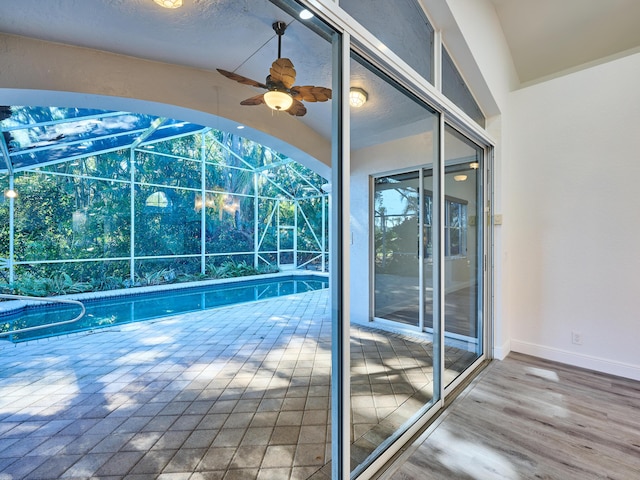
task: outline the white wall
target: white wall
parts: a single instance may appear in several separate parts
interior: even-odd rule
[[[509,232],[507,250],[511,325],[511,346],[513,350],[636,379],[640,379],[640,234],[640,87],[640,53],[513,92],[509,99],[509,142],[504,157],[504,202],[505,226]],[[572,344],[572,331],[582,334],[582,345]]]

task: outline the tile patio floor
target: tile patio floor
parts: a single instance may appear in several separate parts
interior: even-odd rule
[[[163,479],[178,480],[217,479],[327,479],[330,473],[330,313],[327,290],[323,290],[99,330],[90,334],[78,334],[16,345],[0,342],[0,480],[31,479]],[[358,326],[352,330],[353,461],[358,462],[431,397],[431,344]],[[468,363],[468,355],[450,348],[448,363]]]

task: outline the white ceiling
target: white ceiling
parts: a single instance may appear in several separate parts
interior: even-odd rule
[[[640,0],[491,0],[497,11],[521,83],[527,83],[575,69],[583,65],[593,63],[640,47]]]
[[[275,56],[277,49],[271,24],[275,19],[292,20],[270,2],[245,0],[225,1],[186,0],[183,7],[175,10],[163,9],[150,0],[34,0],[5,0],[0,3],[0,31],[45,40],[108,51],[142,58],[212,70],[218,67],[234,71],[241,63],[271,40],[270,53]],[[291,32],[287,32],[286,42],[291,36]]]

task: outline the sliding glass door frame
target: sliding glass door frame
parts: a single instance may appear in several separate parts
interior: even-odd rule
[[[407,327],[416,331],[432,334],[434,351],[434,396],[438,399],[420,411],[418,420],[408,429],[396,437],[391,437],[380,446],[380,450],[386,449],[379,458],[363,469],[356,469],[352,478],[365,479],[373,474],[401,448],[405,441],[420,431],[445,404],[457,388],[468,380],[469,376],[490,357],[491,348],[490,339],[491,312],[490,307],[491,290],[490,275],[491,247],[490,180],[492,147],[488,145],[483,146],[467,134],[462,134],[482,150],[481,170],[478,174],[475,190],[476,199],[477,225],[483,227],[476,248],[478,253],[476,279],[479,287],[476,318],[479,335],[477,340],[481,345],[482,349],[477,358],[469,364],[465,371],[447,385],[444,381],[446,332],[444,327],[445,283],[445,200],[444,181],[446,173],[444,139],[446,127],[453,127],[445,121],[445,116],[441,114],[438,139],[440,145],[437,161],[432,165],[419,165],[378,173],[370,177],[369,211],[370,271],[369,279],[370,289],[370,322],[392,322],[374,316],[375,308],[375,219],[374,199],[376,178],[413,173],[418,173],[419,197],[419,214],[418,231],[421,237],[425,227],[425,202],[426,190],[424,180],[427,176],[433,176],[433,216],[431,225],[433,256],[433,292],[433,318],[432,327],[425,326],[425,249],[423,244],[418,247],[420,303],[419,314],[419,327]]]
[[[438,400],[420,410],[418,418],[400,435],[390,438],[373,461],[351,472],[350,463],[350,380],[349,343],[350,314],[349,307],[349,252],[350,246],[349,223],[350,209],[349,198],[350,164],[349,137],[350,133],[348,95],[351,51],[363,56],[427,106],[439,113],[439,143],[444,146],[444,124],[450,125],[484,148],[485,155],[484,180],[484,198],[488,200],[487,191],[490,177],[493,142],[484,129],[477,125],[436,87],[423,78],[391,51],[379,49],[377,39],[342,12],[334,0],[273,0],[278,4],[296,3],[305,6],[335,30],[340,38],[334,41],[333,67],[334,71],[332,129],[331,255],[332,377],[331,381],[332,391],[332,476],[334,480],[369,479],[384,465],[444,407],[447,396],[479,365],[491,355],[490,341],[492,305],[491,280],[491,224],[487,219],[492,219],[488,201],[483,205],[484,245],[480,277],[485,286],[483,290],[484,346],[483,353],[468,369],[446,388],[441,380],[444,367],[444,331],[442,309],[444,305],[444,254],[442,242],[444,235],[444,206],[442,189],[444,184],[444,148],[439,148],[439,161],[433,164],[434,186],[433,196],[437,198],[434,222],[438,227],[438,235],[434,235],[434,281],[439,295],[434,300],[434,335],[440,339],[434,347],[434,371],[438,371],[434,393],[439,392]],[[439,51],[441,47],[441,34],[436,30],[434,43],[436,84],[438,88]],[[421,266],[420,283],[424,288],[424,266]],[[421,312],[420,328],[424,330],[425,318]],[[424,206],[421,200],[420,215],[423,223]],[[424,251],[419,257],[424,260]]]
[[[475,224],[483,227],[478,239],[481,244],[477,250],[479,254],[479,267],[476,273],[476,282],[480,289],[479,296],[480,300],[476,314],[477,327],[479,332],[478,339],[482,347],[482,352],[465,370],[462,374],[448,384],[442,383],[442,397],[444,401],[463,384],[483,363],[492,358],[492,310],[491,306],[492,290],[491,276],[492,248],[493,217],[491,213],[492,196],[491,179],[493,152],[493,147],[479,138],[466,128],[460,128],[459,121],[450,121],[450,115],[443,115],[441,161],[443,167],[445,163],[446,153],[444,146],[444,137],[446,128],[452,129],[472,142],[482,151],[482,161],[476,187],[476,202],[478,206],[478,217]],[[445,329],[441,328],[441,340],[443,346],[445,339]],[[441,182],[444,182],[445,169],[441,168]],[[444,289],[442,287],[440,296],[444,306]],[[442,223],[442,238],[444,238],[444,221]],[[444,286],[444,268],[441,280]],[[444,351],[441,360],[444,369]],[[444,202],[442,202],[442,212],[444,216]],[[441,258],[444,266],[444,251]]]
[[[350,135],[349,104],[343,100],[349,98],[349,80],[350,35],[343,32],[334,43],[333,56],[334,70],[333,91],[338,93],[333,95],[332,122],[331,201],[333,205],[330,222],[331,228],[330,269],[332,276],[330,284],[331,296],[331,348],[332,352],[331,397],[331,440],[332,479],[346,480],[351,476],[350,455],[350,414],[351,410],[350,389],[350,334],[349,269],[344,267],[349,264],[349,242],[350,204],[349,200],[350,170]]]

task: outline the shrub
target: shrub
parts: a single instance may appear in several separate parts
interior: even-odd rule
[[[261,269],[249,264],[245,261],[235,262],[230,260],[224,262],[218,266],[211,264],[207,264],[207,273],[214,278],[230,278],[276,272],[278,270],[273,268],[267,269]]]
[[[141,286],[145,286],[158,285],[168,283],[172,283],[176,281],[177,277],[176,272],[172,269],[163,269],[153,272],[148,272],[141,275],[137,275],[137,283]]]
[[[85,292],[92,289],[91,283],[85,282],[75,282],[69,275],[64,272],[59,272],[51,278],[41,278],[35,277],[30,274],[25,274],[21,279],[10,284],[7,287],[10,292],[17,295],[21,295],[41,297]]]

